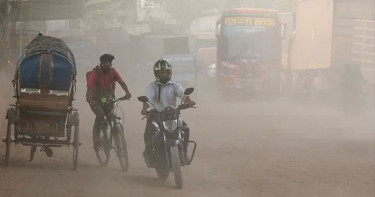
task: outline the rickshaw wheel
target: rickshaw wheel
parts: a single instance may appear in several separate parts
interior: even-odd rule
[[[34,157],[34,153],[36,152],[36,146],[31,146],[30,151],[30,157],[29,161],[32,161]]]
[[[6,153],[5,166],[7,167],[9,165],[10,153],[11,137],[12,125],[14,125],[14,119],[15,113],[14,108],[9,108],[6,115],[6,119],[8,119],[7,128],[6,144]]]
[[[11,130],[12,130],[11,128],[12,124],[11,120],[8,120],[7,129],[6,145],[6,164],[5,162],[6,168],[9,164],[10,153],[11,137]]]
[[[76,120],[74,124],[74,133],[73,150],[73,170],[76,170],[77,168],[78,160],[79,144],[80,146],[79,137],[79,126],[78,117],[78,113],[76,113],[72,116],[76,116]]]

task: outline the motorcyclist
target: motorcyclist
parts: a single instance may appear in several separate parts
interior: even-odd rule
[[[177,82],[171,79],[172,73],[172,65],[167,61],[163,59],[159,59],[154,65],[153,69],[156,81],[150,83],[146,91],[146,96],[149,100],[155,107],[157,111],[161,111],[168,107],[176,108],[176,101],[178,96],[181,100],[184,96],[184,88]],[[153,162],[154,158],[152,152],[153,147],[152,142],[152,138],[154,130],[152,123],[153,117],[149,116],[147,122],[144,134],[145,151],[143,153],[145,159],[148,164]],[[184,150],[184,155],[186,160],[190,160],[187,157],[187,150],[190,131],[186,123],[183,121],[184,141],[185,143],[183,144]],[[143,103],[143,107],[141,111],[141,115],[147,115],[149,106],[147,103]],[[184,102],[192,107],[195,104],[188,95],[186,96]]]
[[[100,58],[100,65],[95,68],[88,78],[87,85],[87,89],[86,98],[92,110],[96,115],[94,127],[93,126],[94,135],[98,135],[102,127],[103,121],[105,114],[111,111],[113,107],[109,105],[105,106],[101,105],[100,102],[101,98],[115,98],[115,89],[116,81],[120,84],[122,88],[126,93],[125,98],[128,99],[132,96],[126,84],[123,80],[119,74],[112,66],[112,61],[114,60],[114,56],[110,54],[103,54]]]

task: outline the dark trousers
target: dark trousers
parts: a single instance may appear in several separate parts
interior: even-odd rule
[[[144,136],[145,150],[150,153],[153,147],[152,140],[155,130],[154,126],[152,124],[152,120],[153,120],[150,116],[147,120]],[[184,133],[182,137],[183,137],[184,141],[183,147],[185,152],[187,152],[188,143],[190,134],[190,130],[186,123],[183,120],[183,128],[182,128]]]
[[[93,130],[94,134],[99,134],[101,129],[103,125],[103,120],[105,115],[109,113],[113,108],[113,106],[109,105],[103,106],[98,104],[96,105],[90,105],[90,106],[92,110],[96,116],[94,125]]]

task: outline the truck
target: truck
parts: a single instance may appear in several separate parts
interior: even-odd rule
[[[338,85],[341,71],[345,64],[351,63],[355,60],[359,63],[366,55],[366,61],[362,61],[362,64],[366,63],[367,72],[374,72],[374,29],[373,25],[374,15],[374,0],[358,0],[354,1],[342,0],[298,0],[296,10],[296,28],[293,34],[291,49],[290,66],[293,73],[294,88],[298,94],[303,93],[311,95],[314,90],[326,90],[330,93]],[[369,25],[364,23],[362,24],[358,21],[369,21]]]
[[[281,59],[282,59],[281,44],[281,23],[279,19],[278,14],[275,10],[252,8],[240,8],[234,9],[224,10],[217,24],[216,34],[217,40],[216,80],[218,94],[220,98],[231,97],[231,95],[241,92],[248,92],[251,94],[261,94],[265,92],[278,92],[280,87]]]
[[[97,63],[95,55],[95,49],[94,51],[95,46],[93,42],[86,38],[82,36],[64,36],[60,38],[62,39],[73,52],[77,66],[80,70],[87,71],[92,69],[95,65]],[[80,78],[84,76],[85,72],[80,72],[78,76]]]
[[[196,86],[196,77],[197,73],[196,70],[195,55],[191,49],[191,40],[189,36],[173,36],[171,37],[165,37],[163,40],[164,53],[162,54],[162,58],[170,62],[173,68],[173,73],[172,78],[178,82],[184,87],[192,87]]]

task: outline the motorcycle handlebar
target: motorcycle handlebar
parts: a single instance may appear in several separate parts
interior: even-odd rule
[[[193,105],[185,104],[187,103],[183,104],[182,104],[178,106],[178,109],[185,109],[192,108],[196,108],[195,103]]]
[[[177,107],[178,110],[182,110],[190,108],[197,108],[195,105],[195,104],[191,106],[191,105],[184,103],[186,104],[182,104]],[[142,120],[149,117],[152,112],[160,112],[155,109],[151,109],[153,110],[148,111],[146,115],[142,118]]]

